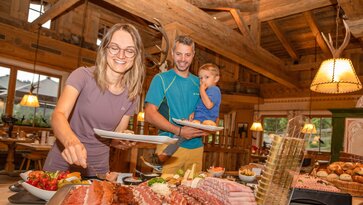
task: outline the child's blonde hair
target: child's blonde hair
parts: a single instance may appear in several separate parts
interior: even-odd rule
[[[199,73],[201,70],[205,70],[209,71],[216,76],[220,76],[220,74],[219,67],[216,65],[212,63],[207,63],[203,65],[199,68]]]

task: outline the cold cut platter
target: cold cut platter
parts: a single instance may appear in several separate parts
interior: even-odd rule
[[[196,128],[209,131],[219,131],[224,129],[224,127],[221,127],[209,125],[205,125],[197,123],[191,122],[192,121],[183,120],[172,118],[174,122],[176,122],[178,124],[182,125]]]
[[[124,140],[126,140],[138,142],[142,142],[154,144],[172,144],[176,143],[177,139],[174,139],[166,136],[152,135],[142,135],[126,133],[123,133],[108,131],[94,128],[95,133],[101,137],[106,138]]]

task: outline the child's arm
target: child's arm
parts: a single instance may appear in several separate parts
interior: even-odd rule
[[[211,109],[214,105],[214,104],[209,98],[206,92],[207,87],[208,88],[205,84],[201,84],[200,87],[200,93],[201,99],[203,103],[207,109]]]

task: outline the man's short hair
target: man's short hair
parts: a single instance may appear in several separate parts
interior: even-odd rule
[[[192,46],[193,51],[195,51],[195,44],[194,42],[190,37],[182,35],[178,35],[180,36],[177,36],[174,42],[173,51],[175,50],[177,42],[178,43],[180,43],[185,45]]]

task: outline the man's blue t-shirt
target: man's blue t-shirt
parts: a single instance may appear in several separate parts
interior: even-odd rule
[[[169,71],[157,74],[153,79],[151,83],[145,99],[145,103],[150,103],[158,107],[160,113],[171,123],[176,124],[171,118],[182,119],[188,119],[190,114],[194,112],[198,101],[200,97],[199,94],[199,78],[196,76],[190,73],[188,77],[186,78],[177,75],[173,69],[170,69]],[[199,137],[188,140],[183,141],[180,146],[184,148],[192,149],[202,147],[203,145],[202,139],[203,138]],[[160,135],[172,137],[175,134],[161,130],[159,132]]]
[[[206,120],[211,120],[215,122],[216,120],[219,116],[219,110],[221,102],[221,94],[220,89],[216,86],[210,86],[206,91],[207,94],[209,98],[214,105],[211,109],[207,109],[200,98],[195,111],[194,119],[198,120],[201,122],[205,121]]]

